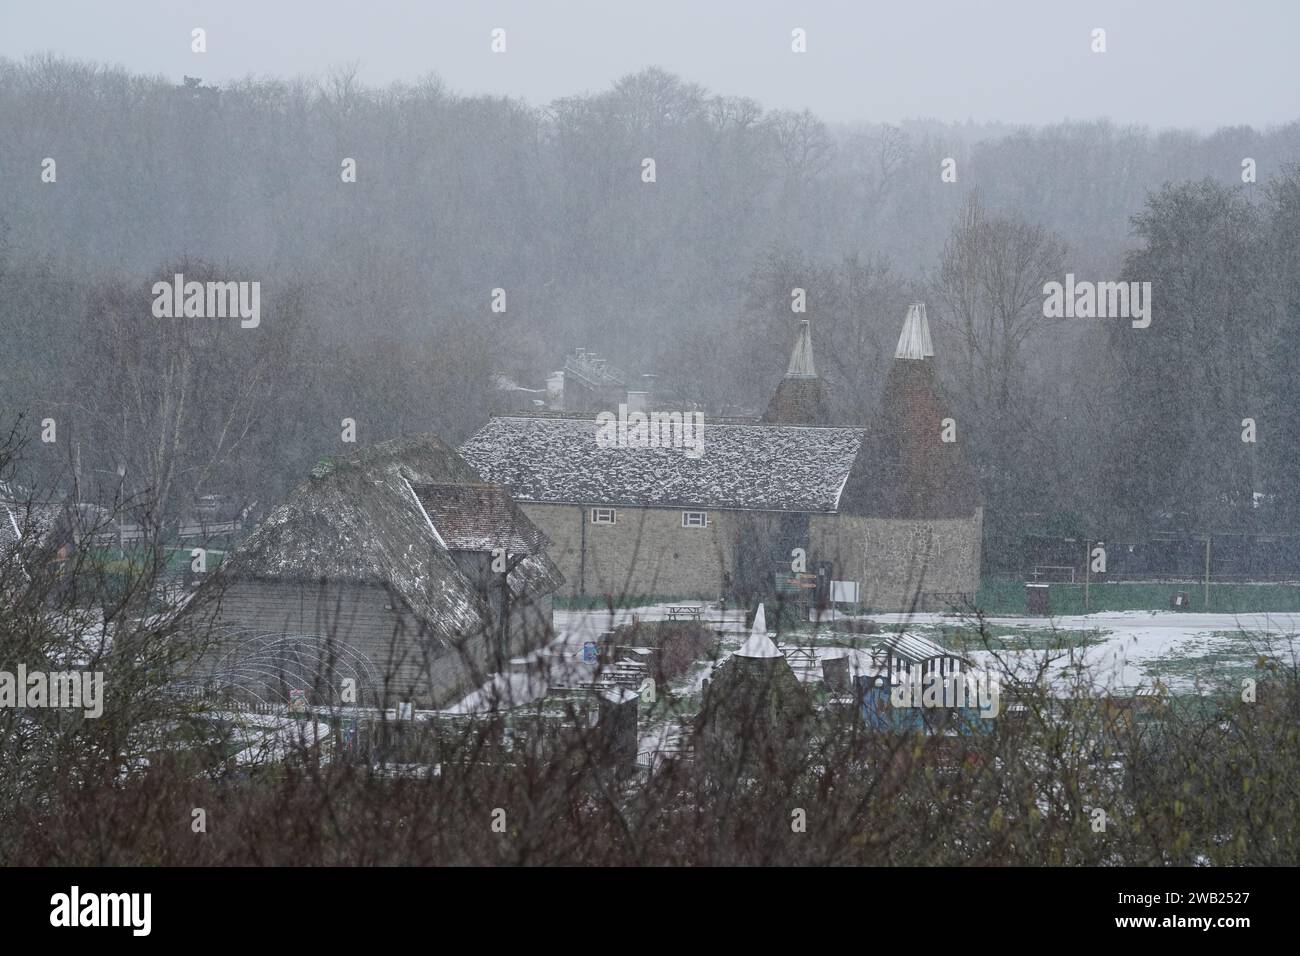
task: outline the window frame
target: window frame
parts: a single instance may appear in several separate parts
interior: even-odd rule
[[[611,507],[593,507],[590,509],[589,522],[593,525],[611,525],[616,524],[616,509]],[[608,521],[598,517],[598,513],[604,514],[607,513]]]
[[[681,527],[693,529],[698,528],[707,528],[709,525],[708,512],[701,510],[682,510]],[[696,515],[701,516],[701,523],[688,523],[688,516],[693,516]]]

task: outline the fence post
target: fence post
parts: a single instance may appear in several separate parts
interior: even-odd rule
[[[1083,603],[1085,612],[1089,609],[1089,591],[1090,569],[1090,540],[1084,537],[1085,551],[1085,578],[1083,594]]]
[[[1208,609],[1210,605],[1209,585],[1210,581],[1211,543],[1211,535],[1207,534],[1205,544],[1205,568],[1204,591],[1204,606]]]

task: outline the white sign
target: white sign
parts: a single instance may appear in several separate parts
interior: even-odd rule
[[[859,603],[860,583],[856,581],[834,581],[830,581],[830,600],[834,603],[844,603],[855,604]]]

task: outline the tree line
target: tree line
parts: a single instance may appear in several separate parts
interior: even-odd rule
[[[53,417],[66,441],[30,444],[25,468],[48,478],[73,467],[173,508],[172,498],[217,491],[273,502],[321,456],[340,452],[341,419],[355,419],[361,443],[432,430],[455,442],[489,414],[497,374],[534,386],[575,347],[593,348],[627,369],[657,373],[662,390],[706,408],[762,407],[783,370],[795,324],[789,291],[805,287],[820,370],[830,380],[836,418],[848,424],[870,419],[907,302],[927,301],[940,365],[979,472],[992,536],[1045,528],[1113,534],[1163,528],[1298,531],[1296,387],[1300,184],[1294,169],[1300,125],[1197,134],[1078,122],[1035,129],[919,121],[841,125],[710,91],[653,67],[628,75],[605,90],[541,104],[456,93],[437,77],[372,89],[346,68],[318,78],[241,80],[218,87],[46,56],[0,63],[0,339],[6,343],[0,406],[32,425]],[[183,270],[188,277],[261,281],[267,316],[257,330],[167,324],[148,318],[148,287]],[[1114,320],[1045,320],[1041,286],[1065,275],[1152,282],[1155,321],[1145,330]],[[506,290],[506,312],[490,311],[492,289]],[[1243,159],[1253,159],[1260,181],[1242,182]],[[655,159],[655,182],[641,178],[644,158]],[[1255,422],[1255,442],[1241,441],[1245,418]],[[956,182],[942,180],[943,160],[953,159]]]

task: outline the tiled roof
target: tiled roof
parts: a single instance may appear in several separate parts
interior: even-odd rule
[[[825,424],[830,418],[825,395],[824,383],[817,377],[795,377],[787,376],[781,380],[763,416],[763,421],[775,424],[797,424],[814,425]]]
[[[762,418],[765,423],[799,425],[829,425],[830,417],[823,382],[817,375],[814,364],[810,321],[804,318],[800,325],[785,377],[780,381]]]
[[[702,429],[702,450],[695,458],[683,447],[602,447],[596,442],[597,422],[593,419],[525,417],[495,417],[468,440],[460,452],[486,481],[507,486],[516,501],[813,512],[833,512],[862,440],[860,429],[747,424],[705,424]]]
[[[438,534],[450,550],[487,551],[503,549],[510,555],[541,553],[548,543],[543,535],[513,502],[507,489],[498,484],[413,484],[416,495]]]
[[[953,417],[952,406],[939,383],[924,304],[910,306],[894,358],[887,371],[880,415],[864,437],[863,447],[842,494],[841,509],[844,513],[907,519],[961,518],[971,516],[980,503],[979,489],[965,448],[966,429],[953,419],[954,434],[946,435],[945,420]]]
[[[853,468],[842,495],[841,510],[846,513],[892,518],[918,519],[963,518],[973,514],[981,499],[964,443],[967,434],[958,423],[955,441],[944,441],[944,420],[953,414],[936,378],[933,360],[894,359],[888,371],[880,416],[864,438],[863,451]]]

